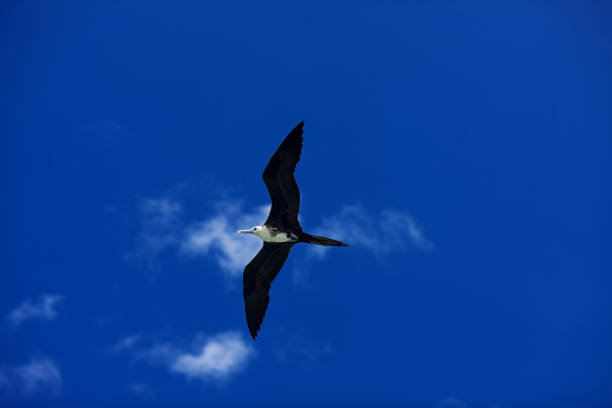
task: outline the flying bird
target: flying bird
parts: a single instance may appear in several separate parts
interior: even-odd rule
[[[239,230],[238,234],[243,233],[253,234],[263,240],[263,247],[245,268],[243,274],[243,293],[245,304],[246,318],[251,337],[255,339],[264,318],[269,301],[269,293],[271,285],[287,258],[293,246],[298,243],[306,243],[327,246],[349,246],[342,242],[328,238],[309,234],[303,231],[298,220],[298,216],[300,201],[300,193],[293,173],[300,158],[303,139],[303,120],[289,133],[270,159],[263,173],[263,179],[269,192],[272,203],[268,217],[263,225],[244,230]]]

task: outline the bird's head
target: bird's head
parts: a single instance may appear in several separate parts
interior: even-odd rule
[[[253,234],[257,234],[258,231],[261,231],[262,227],[260,226],[256,226],[252,228],[245,230],[238,230],[238,234],[243,234],[248,233]]]

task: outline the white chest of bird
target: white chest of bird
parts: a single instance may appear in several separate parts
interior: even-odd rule
[[[295,242],[298,238],[292,234],[288,234],[284,232],[276,231],[271,229],[266,226],[258,227],[254,232],[254,234],[264,241],[267,242],[281,243],[286,242]]]

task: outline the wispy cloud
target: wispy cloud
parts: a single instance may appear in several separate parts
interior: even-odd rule
[[[128,388],[130,392],[139,397],[148,400],[156,400],[156,394],[153,388],[146,384],[139,382],[134,382],[129,384]]]
[[[350,205],[343,208],[338,214],[323,218],[322,222],[313,231],[347,242],[352,246],[365,248],[378,256],[397,251],[405,250],[412,247],[424,251],[429,251],[433,250],[433,244],[425,235],[422,229],[414,218],[405,212],[389,209],[373,214],[367,211],[363,207]],[[325,247],[311,247],[319,255],[324,255],[329,248]]]
[[[142,230],[139,236],[139,247],[136,253],[148,267],[155,268],[157,255],[168,248],[175,250],[179,256],[187,257],[204,256],[212,257],[223,271],[231,278],[240,277],[244,268],[261,248],[261,241],[253,236],[239,236],[236,230],[262,224],[268,216],[269,205],[258,206],[249,211],[244,209],[240,202],[235,200],[221,200],[214,205],[212,214],[202,220],[184,224],[182,220],[182,206],[176,201],[162,198],[142,201],[140,208],[143,219]],[[309,232],[348,242],[352,247],[362,248],[379,257],[389,253],[402,251],[413,248],[427,252],[433,250],[433,243],[426,236],[415,218],[405,212],[389,209],[373,213],[360,206],[344,206],[339,213],[323,218],[316,228],[305,228]],[[310,246],[310,260],[325,257],[329,247]],[[296,280],[300,280],[298,271]]]
[[[10,383],[5,373],[2,372],[2,370],[0,370],[0,391],[5,391],[9,389],[10,387]]]
[[[21,387],[23,393],[29,395],[48,391],[54,394],[59,394],[62,384],[62,377],[57,366],[52,360],[46,359],[40,360],[34,360],[27,364],[15,368],[14,373]]]
[[[5,394],[26,397],[41,395],[57,395],[61,392],[62,386],[62,377],[59,369],[55,362],[49,359],[35,359],[23,365],[6,367],[0,368],[0,388]]]
[[[436,403],[436,407],[445,408],[465,408],[469,405],[467,403],[457,398],[453,397],[446,397]]]
[[[330,341],[319,342],[301,333],[287,333],[282,330],[275,333],[271,332],[271,345],[275,348],[274,355],[280,363],[300,364],[305,362],[309,363],[325,361],[332,354],[334,349]]]
[[[180,203],[166,198],[159,199],[146,199],[141,202],[141,210],[146,219],[146,220],[149,225],[163,228],[172,227],[178,225],[182,211],[182,207]]]
[[[238,332],[230,331],[221,333],[209,337],[198,335],[190,347],[183,347],[171,342],[157,343],[147,346],[142,346],[130,340],[135,336],[126,337],[114,345],[110,350],[128,352],[137,361],[144,361],[150,364],[165,366],[170,372],[183,375],[189,379],[198,379],[204,381],[217,381],[226,380],[232,376],[244,370],[255,353],[253,347]]]
[[[205,220],[187,227],[181,243],[181,252],[190,255],[213,255],[221,268],[232,276],[240,276],[244,268],[259,250],[262,245],[261,241],[253,236],[238,236],[237,230],[263,224],[269,212],[269,206],[258,206],[251,212],[243,212],[239,204],[225,201],[216,205],[216,214]]]
[[[261,241],[254,237],[237,235],[237,230],[261,224],[265,221],[270,206],[260,206],[249,212],[243,210],[240,202],[227,200],[218,202],[213,206],[213,214],[203,220],[189,223],[183,223],[183,209],[180,203],[169,198],[145,199],[140,204],[141,227],[134,250],[129,253],[127,258],[151,270],[157,270],[159,266],[158,256],[165,251],[173,248],[178,255],[188,258],[203,256],[211,256],[218,263],[219,267],[231,277],[240,276],[244,267],[261,248]]]
[[[182,226],[182,222],[181,218],[183,210],[180,203],[169,198],[143,199],[139,207],[141,219],[141,229],[136,240],[136,247],[126,257],[130,261],[140,264],[150,270],[156,270],[159,268],[158,261],[158,255],[169,248],[177,245],[180,239],[180,231]]]
[[[45,320],[54,320],[57,316],[56,306],[64,297],[60,295],[52,294],[43,294],[37,301],[33,302],[28,300],[19,305],[16,309],[12,310],[7,316],[8,321],[14,326],[18,326],[26,320],[33,318],[37,318]]]
[[[139,341],[141,337],[140,335],[130,335],[132,336],[127,336],[121,339],[109,349],[113,352],[120,352],[126,350],[132,349]]]
[[[317,235],[321,235],[342,241],[357,249],[362,249],[371,253],[378,259],[384,259],[384,255],[415,249],[429,253],[433,248],[433,243],[427,238],[415,218],[405,212],[389,209],[378,212],[367,211],[364,207],[353,205],[346,205],[337,214],[324,217],[320,223],[309,232]],[[294,268],[293,277],[295,283],[301,285],[308,285],[308,278],[312,261],[324,259],[333,249],[329,247],[308,245],[305,259]]]
[[[265,221],[270,206],[261,206],[250,212],[245,212],[238,201],[220,201],[213,206],[213,214],[202,221],[183,223],[183,209],[180,203],[169,198],[146,199],[140,203],[141,227],[134,250],[129,253],[127,258],[151,270],[157,270],[159,266],[158,255],[172,248],[181,256],[189,258],[201,256],[213,256],[221,269],[231,277],[240,276],[243,269],[261,247],[261,242],[254,237],[238,236],[237,231],[239,229],[261,224]]]

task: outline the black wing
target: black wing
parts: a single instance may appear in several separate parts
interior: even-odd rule
[[[289,227],[302,231],[298,220],[298,216],[300,201],[300,193],[294,175],[295,169],[300,157],[303,140],[303,128],[304,122],[302,121],[291,131],[281,144],[269,161],[263,173],[263,179],[268,189],[271,198],[272,204],[270,212],[265,224],[272,225],[279,227]]]
[[[272,282],[277,275],[286,260],[294,243],[272,243],[264,242],[263,247],[253,259],[245,268],[243,275],[243,292],[245,303],[246,318],[251,336],[255,339],[258,331],[263,321],[269,300],[269,292]]]

